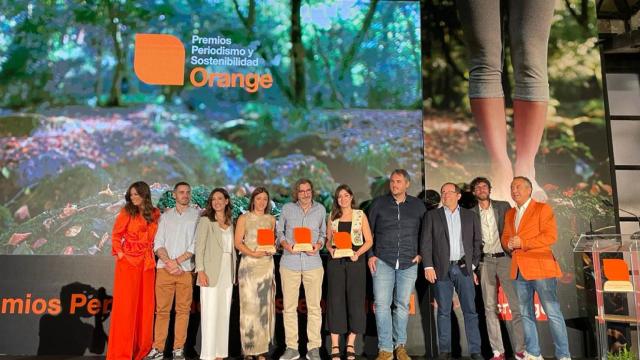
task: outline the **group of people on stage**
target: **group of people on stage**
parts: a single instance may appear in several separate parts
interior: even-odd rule
[[[555,219],[551,206],[531,199],[533,185],[527,177],[515,177],[511,183],[511,196],[517,207],[490,198],[491,185],[488,179],[480,177],[471,182],[472,191],[479,203],[472,209],[460,208],[461,188],[452,182],[441,186],[441,207],[428,212],[422,200],[407,194],[410,184],[409,173],[399,168],[390,174],[389,194],[374,199],[366,213],[356,208],[353,192],[346,184],[335,189],[333,205],[328,217],[323,206],[313,200],[314,190],[311,180],[299,179],[293,187],[293,202],[284,205],[278,222],[271,214],[269,191],[259,186],[252,192],[248,211],[233,222],[230,195],[223,187],[212,190],[202,213],[190,206],[191,186],[183,181],[174,186],[176,206],[162,213],[152,206],[149,186],[143,182],[133,183],[126,192],[126,204],[117,216],[113,230],[113,253],[116,257],[113,305],[107,359],[161,360],[163,356],[172,305],[175,299],[174,360],[184,359],[184,347],[192,300],[194,271],[200,289],[202,344],[200,359],[227,358],[233,284],[239,285],[240,328],[243,356],[266,360],[274,334],[275,312],[275,269],[272,252],[260,250],[257,237],[261,229],[272,230],[282,255],[279,266],[286,348],[280,360],[295,360],[301,357],[298,348],[298,311],[300,285],[304,285],[307,313],[307,360],[320,359],[322,313],[320,304],[325,270],[319,252],[324,246],[331,256],[327,263],[326,325],[331,337],[330,358],[356,360],[355,339],[366,330],[366,268],[372,275],[378,343],[378,360],[411,360],[405,348],[410,297],[419,274],[434,284],[437,306],[437,333],[440,358],[451,358],[451,309],[454,288],[458,294],[464,318],[466,338],[472,359],[482,359],[480,333],[475,304],[475,285],[481,284],[489,337],[495,360],[504,360],[505,354],[498,318],[497,278],[505,290],[513,316],[512,339],[516,359],[541,359],[533,301],[535,290],[548,317],[558,359],[570,358],[566,329],[556,293],[557,278],[562,274],[550,248],[558,239]],[[352,253],[338,257],[337,234],[350,234]],[[310,246],[302,251],[296,246],[296,234],[301,228],[310,233]],[[340,339],[344,334],[347,338],[343,354]],[[241,257],[236,270],[237,252]]]

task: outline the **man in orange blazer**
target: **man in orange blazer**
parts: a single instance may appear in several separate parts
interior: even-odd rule
[[[560,360],[570,360],[570,356],[567,332],[557,295],[557,278],[562,275],[559,265],[556,261],[551,248],[557,239],[557,229],[555,217],[552,208],[548,205],[531,199],[532,183],[528,178],[519,176],[514,178],[511,184],[511,195],[517,206],[508,210],[505,215],[504,231],[501,240],[504,248],[512,252],[511,278],[515,280],[522,318],[528,360],[542,360],[537,334],[535,314],[533,305],[534,291],[538,293],[543,308],[549,319],[549,324],[555,347],[556,358]]]

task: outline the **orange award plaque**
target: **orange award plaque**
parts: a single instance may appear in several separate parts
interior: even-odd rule
[[[258,245],[255,250],[258,251],[264,251],[272,254],[276,252],[275,243],[275,234],[273,229],[257,229],[257,241]]]
[[[629,269],[624,259],[603,259],[603,271],[607,280],[604,284],[603,289],[606,292],[633,292],[633,286],[630,280]]]
[[[347,232],[335,232],[333,235],[333,242],[337,248],[334,250],[333,257],[336,258],[351,257],[355,255],[352,249],[352,243],[351,234]]]
[[[295,243],[292,250],[302,252],[309,251],[313,251],[313,247],[311,243],[312,237],[311,229],[304,227],[295,227],[293,230],[293,239]]]

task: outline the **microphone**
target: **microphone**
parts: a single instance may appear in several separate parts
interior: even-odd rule
[[[593,218],[595,215],[589,217],[589,231],[584,234],[587,235],[595,235],[595,233],[593,229],[593,225],[592,222]]]
[[[640,217],[637,215],[631,212],[626,210],[619,207],[618,206],[618,210],[628,214],[634,216],[638,222],[640,229]],[[631,235],[630,239],[635,240],[640,240],[640,230],[635,232]],[[615,208],[613,204],[607,199],[603,199],[601,200],[603,204],[609,207]]]

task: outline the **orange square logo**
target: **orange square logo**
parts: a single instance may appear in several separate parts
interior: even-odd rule
[[[144,83],[154,85],[184,85],[185,50],[183,43],[176,37],[172,35],[162,34],[135,34],[134,59],[134,71],[137,77]]]

